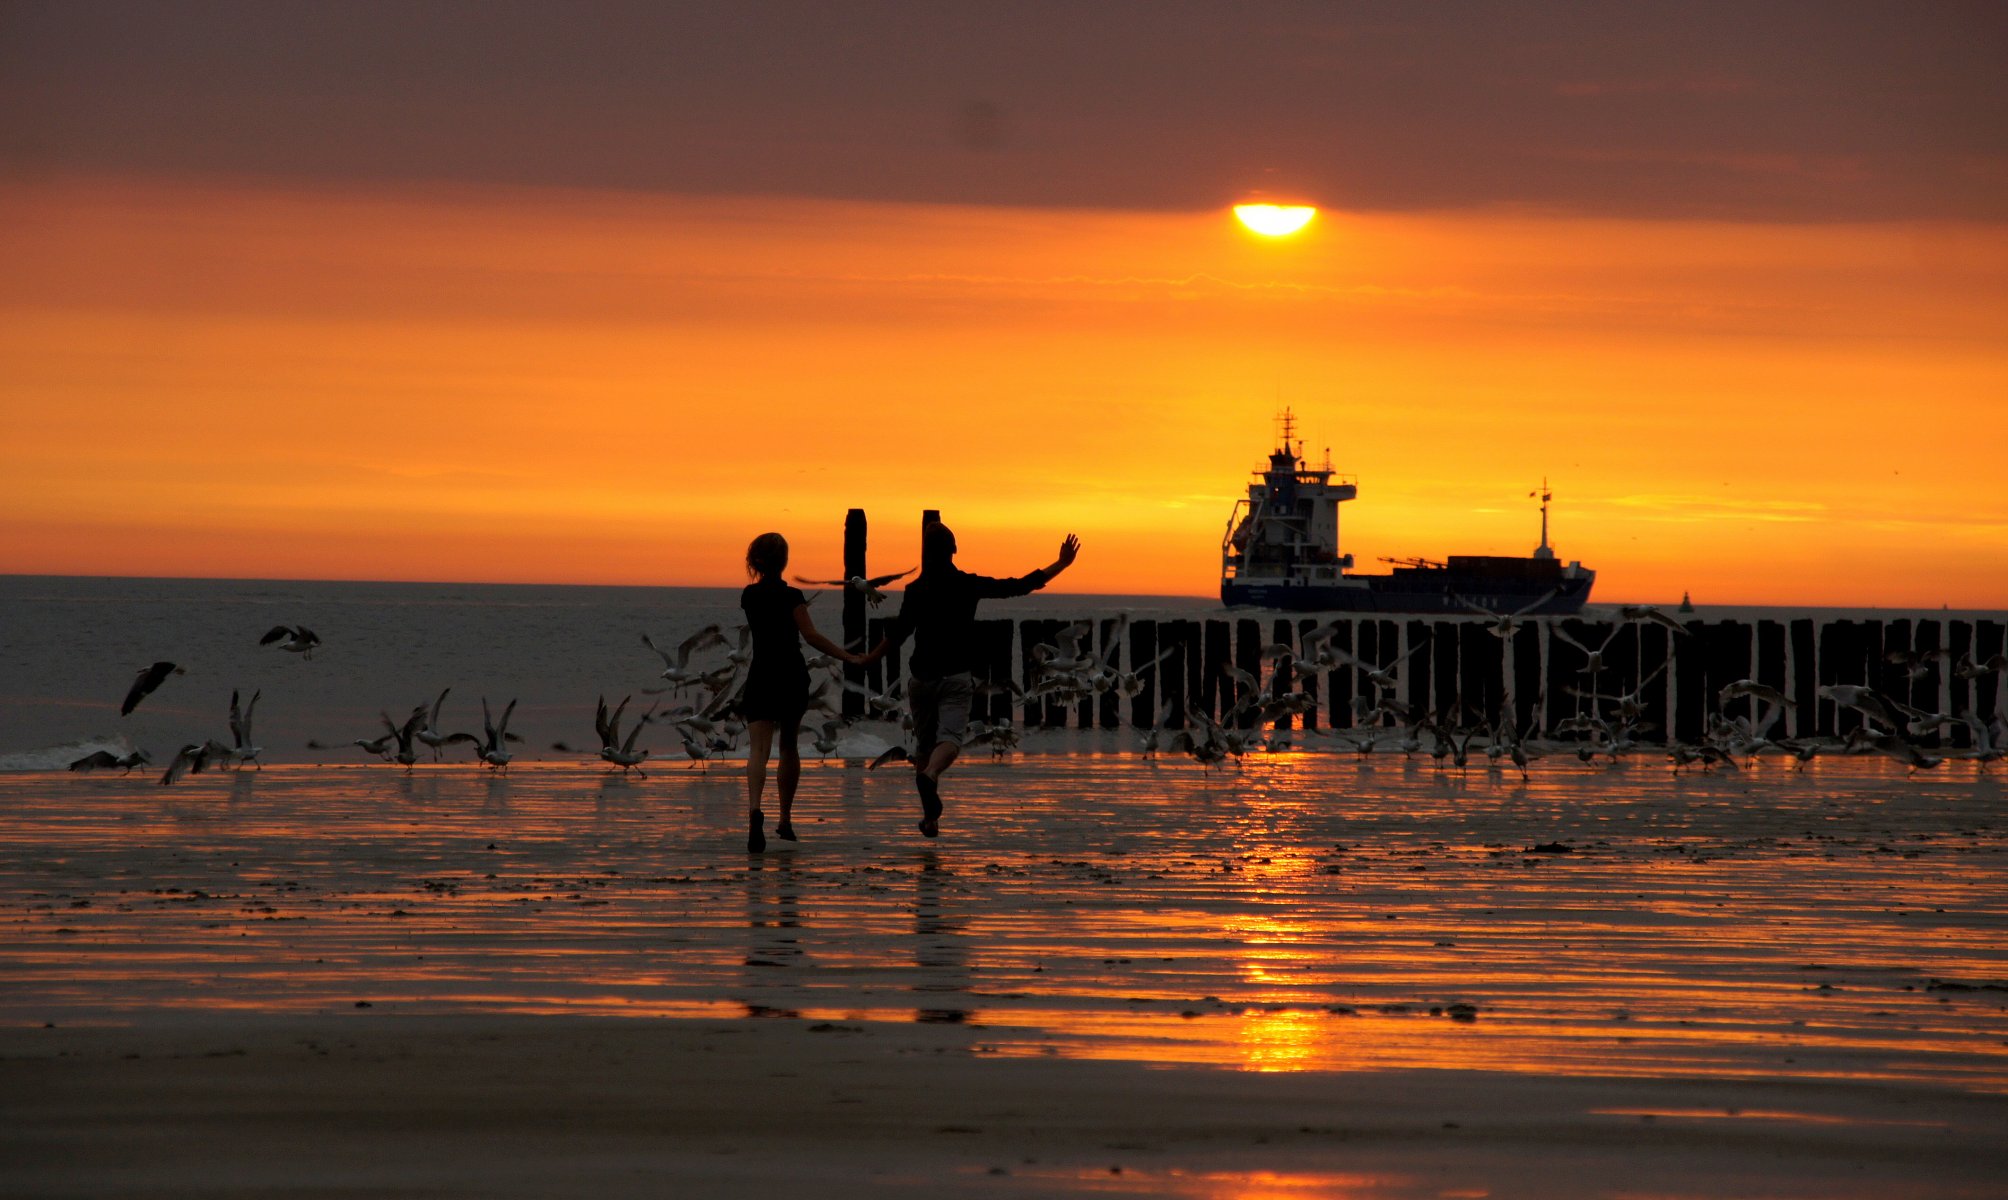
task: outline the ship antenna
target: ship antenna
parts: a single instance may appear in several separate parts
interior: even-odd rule
[[[1538,496],[1540,501],[1541,525],[1541,541],[1533,556],[1538,559],[1553,559],[1555,555],[1549,544],[1548,519],[1549,503],[1552,497],[1549,488],[1548,480],[1544,477],[1539,492],[1529,492],[1530,498]]]

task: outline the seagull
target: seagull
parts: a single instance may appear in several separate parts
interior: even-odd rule
[[[680,691],[700,678],[700,674],[689,667],[692,654],[709,647],[724,643],[720,624],[710,624],[682,642],[673,656],[655,644],[646,632],[642,634],[641,641],[665,661],[665,668],[660,677],[674,684],[674,690]]]
[[[1037,672],[1060,674],[1089,671],[1097,666],[1099,660],[1081,646],[1082,639],[1092,636],[1093,624],[1087,621],[1076,621],[1055,632],[1053,644],[1043,644],[1032,647],[1031,653]]]
[[[841,588],[862,595],[871,607],[879,607],[886,598],[886,593],[880,589],[917,571],[916,567],[898,573],[872,577],[856,576],[841,580],[817,580],[796,576],[795,582],[808,586]]]
[[[476,741],[477,755],[482,762],[499,771],[505,771],[513,757],[507,750],[508,733],[507,726],[517,702],[514,698],[506,706],[499,722],[491,720],[487,701],[483,696],[484,738]],[[467,737],[473,741],[472,735],[454,735]]]
[[[1991,674],[2000,674],[2008,671],[2008,656],[1998,653],[1983,661],[1977,662],[1969,655],[1965,655],[1954,665],[1954,673],[1962,679],[1975,680]]]
[[[443,746],[449,741],[449,736],[439,731],[438,726],[439,715],[445,698],[450,691],[450,687],[444,689],[429,707],[422,707],[425,717],[422,726],[416,732],[417,739],[433,750],[435,761],[440,759]]]
[[[119,768],[122,774],[129,774],[137,767],[150,764],[150,757],[144,749],[136,749],[122,757],[105,750],[100,750],[69,763],[69,770],[77,772],[89,772],[93,770]]]
[[[121,706],[121,716],[130,715],[142,700],[158,688],[170,674],[186,674],[185,669],[170,661],[158,661],[139,671]]]
[[[1718,692],[1718,706],[1725,706],[1737,698],[1747,696],[1757,700],[1780,705],[1787,709],[1797,707],[1795,702],[1778,689],[1745,677],[1726,685]]]
[[[186,743],[177,753],[160,779],[161,786],[171,785],[190,773],[200,773],[208,767],[213,751],[222,747],[212,741],[202,744]]]
[[[822,723],[812,740],[813,745],[820,755],[827,757],[835,752],[839,745],[838,736],[844,725],[838,720],[827,720]]]
[[[1893,731],[1903,728],[1905,723],[1895,715],[1888,701],[1872,688],[1856,685],[1830,685],[1818,688],[1818,695],[1843,707],[1851,708]]]
[[[868,765],[867,769],[873,769],[891,762],[912,761],[907,748],[903,745],[893,745],[872,760]]]
[[[1678,635],[1686,636],[1689,632],[1686,627],[1654,606],[1646,605],[1622,605],[1618,610],[1621,621],[1628,623],[1649,622],[1660,624]]]
[[[1356,666],[1363,676],[1381,691],[1392,692],[1399,688],[1400,680],[1396,672],[1401,665],[1428,643],[1420,641],[1385,667],[1377,667],[1344,651],[1334,648],[1333,653],[1341,663]]]
[[[1926,754],[1907,740],[1899,736],[1890,735],[1874,737],[1867,742],[1872,749],[1905,765],[1913,772],[1919,769],[1933,769],[1943,764],[1944,758]]]
[[[1464,607],[1491,619],[1485,623],[1492,633],[1503,640],[1510,640],[1521,626],[1528,624],[1520,619],[1526,617],[1558,595],[1562,589],[1559,584],[1530,603],[1510,613],[1501,614],[1452,592],[1451,597]]]
[[[387,731],[386,737],[395,743],[396,748],[390,759],[405,766],[408,772],[417,762],[417,754],[413,744],[417,731],[426,719],[426,707],[422,704],[415,707],[402,725],[398,725],[385,713],[380,713]],[[471,734],[454,734],[447,741],[475,740]],[[370,749],[370,744],[359,741],[355,744]],[[382,738],[376,744],[388,746]]]
[[[319,636],[305,626],[294,626],[278,625],[269,630],[260,640],[260,646],[278,644],[280,649],[290,652],[302,654],[303,658],[311,660],[313,651],[321,642]]]
[[[602,743],[600,758],[620,768],[623,775],[631,771],[645,778],[646,774],[641,769],[641,763],[651,754],[647,748],[636,750],[635,742],[640,732],[649,722],[654,710],[640,716],[624,741],[620,738],[620,724],[622,715],[633,696],[625,697],[609,715],[603,695],[599,701],[595,724]]]
[[[257,690],[240,712],[237,691],[233,690],[231,698],[229,725],[233,740],[233,745],[229,753],[229,760],[237,764],[252,763],[262,770],[262,763],[258,760],[263,749],[252,742],[252,719],[255,706],[262,692]]]

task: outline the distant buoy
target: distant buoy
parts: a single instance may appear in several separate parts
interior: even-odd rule
[[[1682,600],[1677,611],[1684,613],[1691,613],[1695,611],[1690,594],[1684,590]]]

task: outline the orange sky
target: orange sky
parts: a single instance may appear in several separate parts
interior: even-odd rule
[[[1324,214],[1296,239],[1259,242],[1220,211],[1164,214],[498,188],[344,187],[47,175],[0,184],[0,571],[728,585],[746,539],[769,527],[789,534],[801,569],[835,567],[844,508],[862,504],[876,521],[875,566],[910,565],[918,509],[939,506],[960,532],[967,567],[1004,573],[1042,563],[1069,528],[1089,546],[1064,591],[1214,593],[1222,525],[1284,402],[1361,488],[1343,528],[1362,566],[1379,554],[1526,553],[1537,536],[1527,492],[1545,474],[1556,488],[1556,547],[1600,570],[1597,598],[1756,603],[2007,606],[2008,230],[1946,223],[1742,224],[1490,214]]]

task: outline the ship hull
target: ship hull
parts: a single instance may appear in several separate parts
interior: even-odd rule
[[[1222,603],[1229,607],[1250,607],[1303,612],[1354,612],[1471,615],[1466,602],[1503,615],[1528,610],[1532,615],[1571,615],[1579,612],[1589,600],[1595,573],[1559,577],[1532,572],[1517,578],[1504,578],[1488,573],[1475,575],[1449,570],[1425,570],[1377,576],[1349,576],[1344,584],[1222,580]]]

